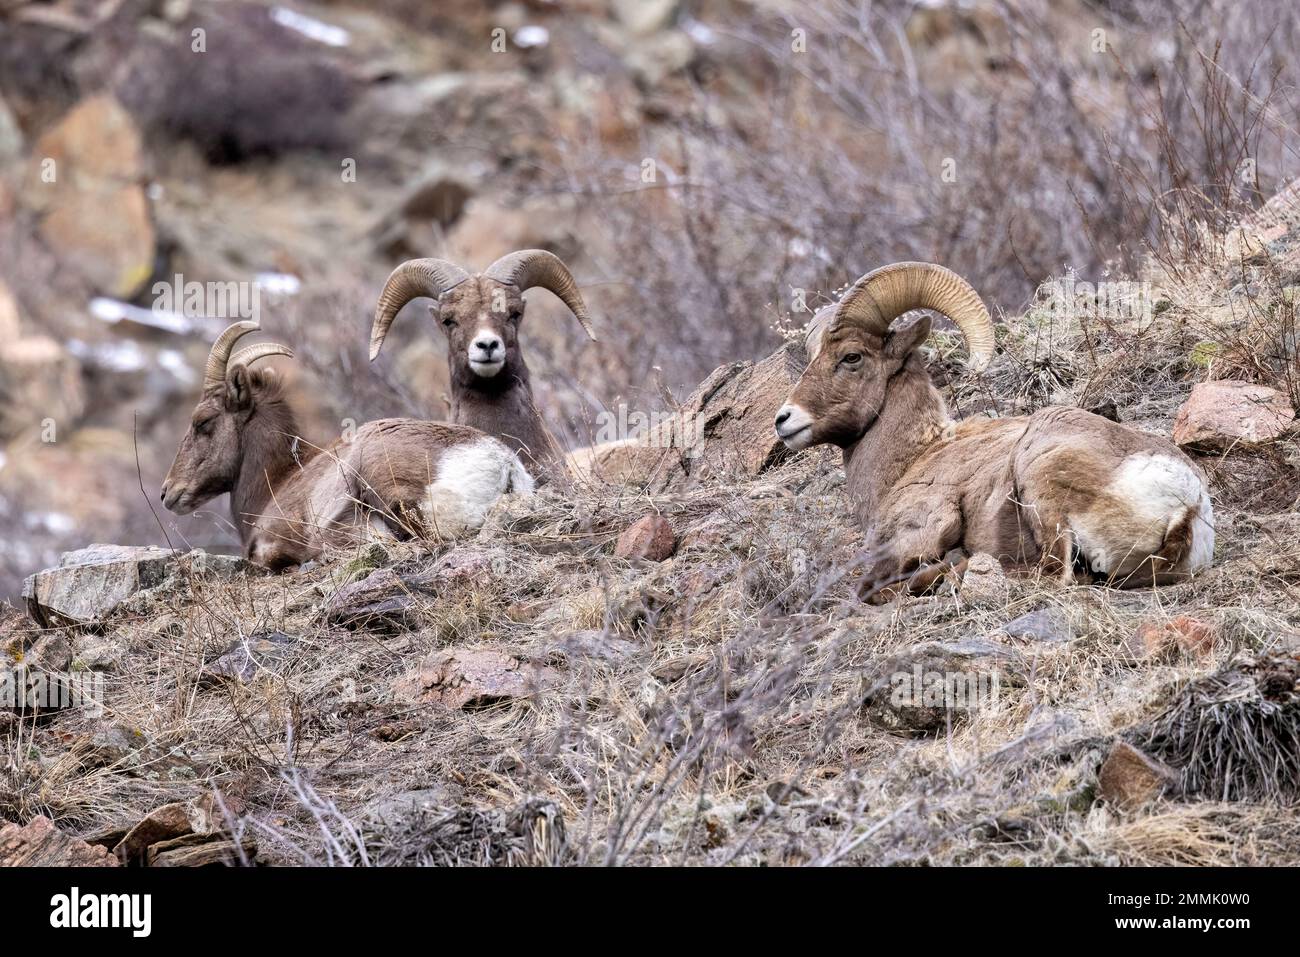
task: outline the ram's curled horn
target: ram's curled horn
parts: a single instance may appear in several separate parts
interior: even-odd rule
[[[516,286],[521,292],[533,287],[545,288],[561,299],[572,312],[591,340],[596,340],[589,314],[571,272],[557,256],[545,250],[529,249],[511,253],[498,259],[484,273],[485,277]]]
[[[244,320],[236,322],[227,327],[217,338],[211,348],[205,369],[203,386],[205,391],[210,388],[223,386],[225,382],[226,372],[233,346],[242,337],[260,328],[257,322]]]
[[[276,343],[259,343],[237,351],[230,359],[227,368],[231,370],[239,366],[247,366],[258,360],[272,356],[285,356],[293,359],[294,354],[289,347]]]
[[[833,323],[854,322],[882,337],[897,317],[910,310],[925,308],[943,314],[957,325],[967,342],[970,366],[978,371],[986,366],[994,351],[994,327],[991,317],[975,290],[960,276],[939,265],[919,262],[901,262],[877,269],[860,278],[842,297],[835,311]]]
[[[424,258],[406,261],[393,270],[387,280],[378,300],[372,325],[369,357],[373,361],[378,355],[388,331],[398,312],[411,300],[421,297],[437,298],[448,289],[470,278],[467,272],[454,264],[442,259]]]

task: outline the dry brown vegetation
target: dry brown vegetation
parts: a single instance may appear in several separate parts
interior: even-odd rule
[[[1200,457],[1214,486],[1216,565],[1192,584],[1134,593],[1013,579],[874,609],[854,597],[856,549],[834,454],[804,454],[750,481],[717,481],[661,495],[600,488],[502,505],[479,536],[466,542],[366,548],[287,576],[222,579],[182,572],[93,630],[67,630],[73,665],[106,674],[108,714],[25,716],[0,724],[0,818],[23,821],[43,812],[68,831],[103,838],[165,803],[218,793],[230,830],[258,839],[260,860],[278,863],[1143,864],[1300,864],[1293,777],[1300,698],[1254,698],[1241,677],[1255,663],[1296,655],[1300,610],[1300,450],[1291,436],[1264,448]],[[968,276],[1004,320],[996,363],[980,378],[963,372],[959,339],[936,335],[930,368],[957,414],[1023,413],[1055,402],[1100,410],[1164,435],[1194,382],[1232,377],[1278,387],[1300,402],[1294,334],[1300,231],[1284,230],[1257,248],[1232,236],[1234,222],[1295,224],[1294,203],[1249,216],[1295,169],[1295,19],[1283,1],[1247,5],[982,3],[972,12],[874,3],[866,31],[853,4],[687,3],[668,27],[636,42],[620,36],[600,3],[551,28],[551,46],[487,58],[472,51],[498,11],[473,4],[331,7],[354,30],[355,49],[332,54],[324,90],[267,68],[298,102],[357,102],[337,123],[249,122],[262,88],[240,86],[244,113],[208,109],[226,88],[142,45],[132,20],[103,33],[39,42],[29,27],[0,37],[0,87],[32,135],[91,89],[186,82],[187,98],[133,99],[159,185],[159,274],[228,279],[276,266],[304,278],[300,296],[275,303],[264,325],[297,349],[315,440],[349,418],[443,413],[444,360],[426,323],[405,323],[394,361],[365,365],[365,328],[383,274],[404,255],[444,255],[478,268],[512,247],[544,245],[570,261],[598,312],[602,343],[578,354],[574,329],[535,301],[526,337],[539,403],[572,445],[588,439],[593,413],[625,399],[646,412],[666,403],[651,369],[680,397],[720,363],[767,355],[801,288],[812,306],[870,267],[905,257],[939,261]],[[160,529],[148,506],[183,425],[186,388],[87,365],[85,406],[53,447],[16,434],[0,493],[5,590],[65,548],[95,540],[228,544],[224,513]],[[923,736],[880,728],[863,699],[879,664],[924,643],[987,640],[1004,680],[991,707],[950,714]],[[80,311],[89,292],[16,217],[0,227],[0,272],[18,297],[25,328],[95,339]],[[487,647],[547,671],[533,692],[449,709],[404,698],[393,686],[433,652]],[[1144,808],[1125,812],[1097,798],[1097,766],[1117,738],[1151,748],[1184,775],[1180,788]],[[405,621],[333,622],[330,601],[380,568],[435,584],[413,589]],[[1149,313],[1050,308],[1051,278],[1149,282]],[[1214,652],[1132,661],[1129,638],[1185,614],[1213,626]],[[650,512],[672,522],[680,545],[662,564],[614,558],[616,536]],[[445,216],[399,216],[414,181],[463,183],[469,199]],[[272,636],[281,650],[238,680],[206,673],[231,646]],[[0,652],[20,652],[43,635],[15,612],[0,618]],[[28,516],[93,500],[70,536],[33,526]],[[1049,617],[1063,641],[1019,639],[1004,627],[1035,611]],[[365,172],[355,191],[337,189],[339,139]],[[208,342],[197,332],[183,343],[140,336],[152,356],[164,345],[201,360]],[[423,81],[445,72],[448,91],[426,102]],[[807,30],[807,59],[790,59],[793,28]],[[1113,48],[1094,56],[1089,30],[1107,29]],[[946,157],[956,159],[956,183],[938,178]],[[140,480],[131,436],[139,408]]]
[[[293,575],[218,580],[187,574],[136,599],[97,635],[69,633],[75,655],[107,667],[109,714],[98,723],[72,715],[20,721],[7,732],[0,814],[21,820],[42,812],[81,834],[126,827],[154,806],[216,790],[230,809],[230,827],[259,839],[261,861],[336,863],[928,863],[1127,864],[1296,863],[1294,760],[1300,701],[1293,688],[1266,702],[1243,676],[1256,660],[1295,661],[1300,574],[1295,488],[1268,477],[1266,496],[1242,477],[1296,451],[1288,439],[1265,454],[1235,450],[1217,464],[1216,502],[1217,564],[1193,583],[1139,593],[1003,579],[881,608],[863,606],[854,595],[857,534],[848,523],[834,454],[805,454],[753,481],[652,496],[601,488],[502,503],[477,538],[454,544],[371,546]],[[1167,431],[1175,398],[1202,369],[1187,358],[1197,341],[1231,342],[1238,326],[1208,305],[1189,305],[1170,287],[1168,304],[1144,320],[1115,321],[1104,336],[1033,311],[1009,321],[996,365],[978,382],[934,355],[954,397],[994,394],[1008,407],[1099,392],[1114,399],[1120,419]],[[996,701],[973,712],[952,711],[927,735],[885,730],[864,707],[864,689],[882,661],[927,642],[988,639],[1003,652],[976,661],[1002,676]],[[448,708],[403,697],[393,686],[431,652],[495,648],[540,669],[534,689]],[[1121,810],[1097,798],[1096,768],[1115,739],[1145,744],[1185,775],[1180,789],[1139,810]],[[331,625],[330,599],[380,567],[421,581],[400,624],[381,616]],[[1214,652],[1134,662],[1127,643],[1140,626],[1167,622],[1183,614],[1214,626]],[[653,511],[669,519],[681,539],[676,555],[660,564],[613,558],[613,539],[634,520]],[[235,643],[276,634],[286,650],[241,680],[210,678],[204,666]],[[1274,273],[1286,248],[1252,266],[1226,260],[1198,275],[1199,289],[1221,294]],[[1058,640],[1028,639],[1006,625],[1033,611],[1049,616]],[[1071,372],[1048,396],[1028,367],[1032,355]],[[125,729],[128,746],[104,747],[107,728]],[[1142,346],[1143,378],[1121,359]]]

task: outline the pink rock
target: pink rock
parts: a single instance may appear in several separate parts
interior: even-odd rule
[[[1238,445],[1251,446],[1265,444],[1284,434],[1292,424],[1295,414],[1288,397],[1284,393],[1268,387],[1235,380],[1222,380],[1197,384],[1176,415],[1173,430],[1174,441],[1181,447],[1192,447],[1219,452]]]
[[[622,558],[638,558],[654,561],[663,561],[672,555],[677,545],[676,536],[671,524],[660,515],[648,515],[637,521],[621,534],[615,548],[614,556]]]
[[[1212,655],[1217,641],[1217,632],[1213,624],[1200,620],[1188,615],[1179,615],[1168,621],[1143,622],[1128,640],[1127,644],[1130,657],[1138,661],[1157,659],[1176,649],[1191,657],[1206,659]]]
[[[561,675],[556,670],[494,649],[456,649],[435,653],[393,684],[393,694],[403,702],[437,705],[447,709],[479,708],[527,697],[555,686]]]
[[[0,828],[0,866],[85,867],[116,867],[118,862],[105,847],[93,845],[59,831],[50,819],[38,815],[25,826],[9,823]]]

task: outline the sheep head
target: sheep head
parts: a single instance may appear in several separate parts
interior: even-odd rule
[[[270,370],[252,370],[251,364],[270,355],[293,356],[286,346],[264,342],[231,353],[237,340],[259,328],[256,322],[243,321],[232,324],[215,341],[206,363],[202,395],[191,416],[191,422],[162,485],[161,498],[166,508],[177,514],[188,514],[212,499],[235,488],[244,454],[243,444],[245,427],[257,407],[258,401],[277,385]]]
[[[827,442],[844,448],[858,441],[871,427],[884,405],[891,379],[909,363],[931,331],[927,316],[893,327],[894,320],[910,310],[926,308],[947,316],[960,328],[968,344],[971,366],[981,370],[992,355],[994,338],[991,318],[975,291],[955,273],[935,264],[906,262],[883,267],[858,279],[835,305],[819,311],[811,324],[806,342],[810,356],[809,365],[775,419],[776,432],[787,447],[796,450]]]
[[[468,384],[486,385],[491,379],[508,382],[520,371],[523,361],[518,348],[518,333],[525,309],[523,293],[534,286],[549,289],[567,305],[590,338],[595,339],[587,309],[570,271],[559,258],[544,250],[523,250],[503,256],[482,273],[474,276],[454,264],[438,259],[411,260],[394,269],[380,295],[372,327],[370,358],[375,359],[400,308],[416,297],[432,298],[431,314],[447,336],[453,375]]]

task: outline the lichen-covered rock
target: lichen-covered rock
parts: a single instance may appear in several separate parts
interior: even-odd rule
[[[870,723],[890,731],[923,735],[941,732],[949,723],[995,702],[1001,686],[1023,684],[1027,665],[1021,653],[1008,645],[982,640],[969,640],[954,642],[928,642],[908,648],[877,663],[863,678],[861,714]]]
[[[31,618],[43,626],[91,624],[102,620],[138,591],[157,586],[165,580],[174,553],[162,548],[97,544],[62,555],[59,566],[39,572],[24,581],[23,595]]]
[[[23,663],[28,669],[51,673],[67,672],[72,662],[72,649],[66,636],[57,633],[44,635],[36,640],[24,656]]]

